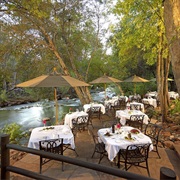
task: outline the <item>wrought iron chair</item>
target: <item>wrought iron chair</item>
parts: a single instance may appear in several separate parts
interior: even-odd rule
[[[155,148],[155,149],[152,150],[157,153],[158,157],[161,158],[158,150],[159,137],[162,130],[162,127],[156,124],[149,123],[146,127],[145,132],[145,134],[151,138],[153,145]]]
[[[131,115],[129,120],[126,121],[126,125],[127,124],[130,126],[140,129],[142,132],[143,128],[143,124],[144,116],[146,115]]]
[[[80,116],[72,120],[73,128],[74,129],[76,129],[80,131],[81,133],[81,130],[85,130],[85,129],[88,125],[89,117],[84,115],[82,116]]]
[[[125,164],[125,170],[128,171],[128,170],[132,165],[147,169],[147,172],[150,177],[149,167],[148,164],[149,150],[150,144],[146,144],[142,145],[143,144],[139,145],[130,145],[125,149],[121,149],[118,154],[118,167],[120,167],[120,162]],[[140,164],[143,163],[144,163],[145,161],[145,165]]]
[[[58,154],[63,155],[63,140],[61,137],[60,139],[56,139],[46,140],[39,141],[39,148],[40,150],[52,153],[54,153]],[[49,159],[42,156],[44,155],[40,155],[40,174],[42,171],[42,166],[51,160],[52,159]],[[62,172],[63,170],[63,161],[62,163]]]
[[[78,156],[78,154],[75,148],[73,149],[72,150],[71,144],[63,144],[63,152],[67,150],[70,150],[75,152],[76,156]],[[74,142],[76,140],[77,132],[79,130],[75,129],[72,129],[72,132],[74,136]]]
[[[140,104],[130,104],[130,110],[140,110],[141,112],[142,109]]]
[[[112,111],[112,107],[110,102],[106,104],[104,104],[105,108],[105,114],[103,115],[107,115],[108,117],[112,117],[110,116],[113,115]],[[111,114],[112,115],[110,115],[110,114]]]
[[[102,141],[101,144],[98,140],[98,136],[94,134],[92,130],[89,130],[90,133],[93,139],[95,147],[94,146],[94,151],[92,155],[92,159],[93,158],[95,153],[96,153],[100,154],[100,158],[98,163],[100,164],[100,163],[104,156],[107,156],[107,153],[105,149],[105,145]]]
[[[116,111],[116,110],[120,110],[120,100],[119,99],[113,102],[115,103],[112,105],[112,109],[114,110],[114,115]]]
[[[97,119],[101,120],[101,107],[99,106],[94,106],[90,107],[88,112],[91,119],[94,118],[99,118]]]
[[[122,99],[119,99],[115,101],[113,106],[112,107],[114,110],[114,115],[116,112],[116,110],[124,110],[126,107],[126,103],[125,98],[120,98]]]

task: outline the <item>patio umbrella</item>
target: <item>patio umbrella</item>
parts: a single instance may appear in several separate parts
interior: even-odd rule
[[[55,68],[52,74],[46,75],[42,75],[33,79],[26,81],[15,86],[18,87],[54,87],[54,95],[56,110],[56,125],[58,122],[58,110],[57,93],[57,87],[61,87],[66,86],[72,87],[89,86],[89,84],[74,78],[66,75],[62,75],[56,72]]]
[[[136,93],[136,83],[139,82],[149,82],[149,80],[142,78],[138,76],[134,75],[135,76],[132,76],[123,81],[124,82],[133,82],[134,84],[134,93]]]
[[[104,75],[88,83],[93,84],[102,84],[100,83],[104,84],[105,94],[105,98],[106,96],[106,84],[109,83],[114,83],[123,82],[121,80],[111,77]]]

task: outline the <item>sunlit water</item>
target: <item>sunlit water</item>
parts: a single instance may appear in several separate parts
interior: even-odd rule
[[[51,124],[55,123],[55,109],[54,102],[53,102],[45,100],[43,101],[33,103],[18,105],[9,107],[1,108],[0,109],[0,128],[3,128],[6,124],[17,123],[21,125],[23,130],[28,130],[35,127],[43,126],[43,124],[42,119],[48,117],[46,118],[50,118],[50,121],[46,123],[51,125]],[[66,113],[68,113],[70,106],[72,109],[72,111],[76,111],[76,109],[82,110],[82,106],[79,100],[80,99],[64,99],[58,101],[59,108],[58,113],[58,117],[59,123],[61,123]],[[93,101],[100,102],[102,102],[104,97],[104,92],[101,92],[97,93],[91,93]],[[112,92],[107,95],[112,96]]]

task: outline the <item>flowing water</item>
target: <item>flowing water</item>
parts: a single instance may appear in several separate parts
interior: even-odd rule
[[[13,123],[17,123],[21,125],[23,130],[28,130],[32,128],[38,127],[43,125],[42,119],[48,117],[46,118],[51,118],[50,119],[49,123],[47,120],[47,125],[50,125],[55,123],[55,109],[54,102],[43,100],[45,101],[41,101],[33,103],[18,105],[9,107],[1,108],[0,109],[0,129],[4,127],[4,125]],[[72,109],[72,111],[76,111],[76,109],[82,110],[82,106],[79,100],[80,99],[63,99],[58,101],[59,106],[58,115],[59,122],[63,122],[62,121],[66,113],[68,113],[70,106]],[[93,101],[100,102],[102,102],[104,97],[104,92],[99,92],[95,93],[91,93]],[[109,94],[110,97],[113,94]]]

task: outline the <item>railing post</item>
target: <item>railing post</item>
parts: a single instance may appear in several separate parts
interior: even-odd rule
[[[171,180],[176,180],[176,175],[174,171],[166,167],[161,167],[160,170],[160,180],[168,180],[166,179]]]
[[[10,178],[10,172],[6,170],[6,167],[10,165],[10,150],[6,148],[6,146],[9,142],[9,135],[5,134],[2,134],[1,137],[1,179],[4,179],[9,180]]]

